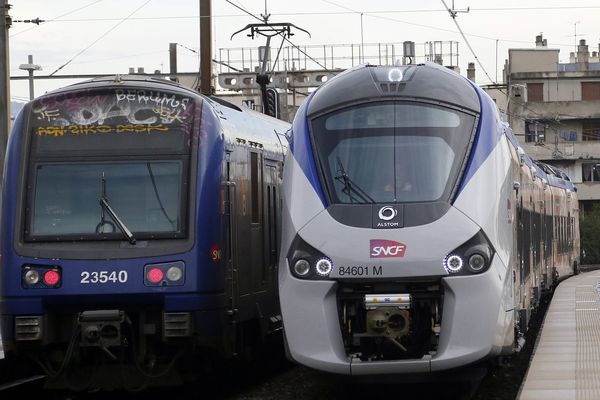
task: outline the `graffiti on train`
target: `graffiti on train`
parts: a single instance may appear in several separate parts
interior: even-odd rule
[[[118,89],[111,93],[94,95],[84,93],[52,96],[43,98],[34,103],[32,111],[35,125],[42,126],[97,125],[138,124],[173,124],[186,125],[191,124],[194,114],[193,101],[189,98],[163,92],[139,89]]]

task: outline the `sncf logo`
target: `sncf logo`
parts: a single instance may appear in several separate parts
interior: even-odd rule
[[[388,240],[381,240],[370,240],[370,257],[373,258],[403,257],[405,252],[406,246],[402,243],[394,241]]]

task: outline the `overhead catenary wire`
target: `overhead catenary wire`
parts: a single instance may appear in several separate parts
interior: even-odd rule
[[[403,14],[426,13],[435,13],[448,12],[441,7],[440,9],[418,9],[396,10],[351,11],[344,12],[332,11],[306,11],[292,12],[270,13],[271,16],[321,16],[345,14],[361,13],[373,15],[378,14]],[[519,7],[508,7],[478,8],[470,7],[470,12],[495,12],[532,11],[555,11],[595,9],[600,9],[600,6],[586,5],[588,6],[563,6]],[[131,18],[131,20],[149,20],[172,19],[198,19],[198,15],[176,16],[144,17],[139,17]],[[62,19],[58,21],[54,18],[45,22],[77,22],[98,21],[115,21],[119,18],[108,18]],[[243,14],[215,14],[210,18],[240,18]]]
[[[52,76],[59,71],[69,64],[77,57],[82,54],[110,33],[126,21],[137,12],[145,6],[152,0],[147,0],[127,16],[119,21],[118,23],[113,26],[94,41],[76,54],[69,60],[63,64],[49,75]]]
[[[435,26],[412,22],[389,17],[390,14],[425,13],[430,12],[447,12],[447,10],[441,9],[388,10],[363,11],[351,10],[341,5],[337,4],[338,7],[346,8],[347,11],[339,12],[341,11],[329,12],[325,11],[315,12],[308,12],[272,13],[271,16],[306,16],[355,14],[359,14],[370,17],[444,32],[457,33],[456,31],[442,28]],[[470,11],[491,12],[503,11],[544,10],[560,11],[564,10],[581,9],[600,9],[600,6],[568,6],[546,7],[511,7],[479,8],[470,8]],[[87,22],[120,21],[118,18],[93,18],[63,19],[59,16],[50,20],[45,20],[45,23],[70,22]],[[186,16],[168,16],[146,17],[133,17],[127,19],[130,21],[159,20],[192,19],[196,20],[202,16],[194,15]],[[497,38],[470,33],[464,33],[468,36],[505,43],[521,43],[526,44],[530,43],[529,41]],[[239,14],[224,14],[220,15],[212,15],[211,18],[236,18],[244,15]],[[228,2],[232,5],[241,10],[245,13],[263,22],[263,20],[235,4]],[[103,0],[98,0],[95,2],[62,15],[67,15]],[[572,44],[558,43],[552,42],[548,45],[557,46],[572,46]],[[36,28],[36,26],[20,32],[10,36],[14,36]]]
[[[66,13],[60,15],[51,19],[45,20],[40,21],[38,17],[38,21],[39,21],[36,25],[22,31],[9,35],[9,37],[13,37],[37,28],[38,28],[39,24],[39,22],[53,22],[63,17],[74,13],[84,9],[101,2],[105,0],[96,0],[88,4],[77,8]]]
[[[449,13],[451,17],[467,46],[471,52],[476,61],[490,81],[496,84],[495,80],[491,78],[491,77],[481,62],[479,58],[472,47],[457,21],[456,16],[450,9],[446,4],[445,0],[440,0]]]
[[[481,62],[475,51],[469,42],[456,19],[456,16],[446,4],[445,0],[441,0],[441,1],[455,24],[467,46],[480,67],[483,71],[487,77],[493,84],[498,85],[498,83],[493,80]],[[522,102],[514,100],[527,110],[539,117],[544,117],[543,115],[534,110],[530,108]],[[558,121],[550,121],[546,118],[540,118],[546,120],[552,124],[556,124],[559,128],[562,124]],[[510,95],[499,88],[497,89],[508,98]],[[528,121],[528,119],[523,117],[518,117],[524,121]],[[508,113],[508,109],[505,112],[506,115],[510,115],[514,117],[514,115]]]

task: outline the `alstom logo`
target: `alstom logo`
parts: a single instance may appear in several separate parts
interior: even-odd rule
[[[405,244],[399,242],[388,240],[370,240],[370,258],[375,258],[403,257],[405,252],[406,246]]]

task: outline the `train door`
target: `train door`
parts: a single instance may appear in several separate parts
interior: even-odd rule
[[[236,256],[237,252],[237,220],[236,216],[237,184],[233,177],[233,173],[234,165],[232,161],[232,152],[226,152],[224,161],[223,170],[224,183],[222,187],[221,196],[221,214],[223,215],[222,236],[222,251],[221,255],[224,259],[225,263],[225,289],[229,302],[229,311],[230,315],[235,315],[239,298],[239,291],[237,273],[238,273]]]
[[[547,237],[546,236],[547,229],[546,222],[546,192],[544,187],[541,193],[541,197],[542,199],[539,216],[540,232],[540,242],[539,246],[540,250],[540,265],[541,277],[540,286],[541,290],[547,290],[548,266],[547,262],[546,241]]]
[[[270,300],[276,301],[277,289],[276,285],[277,279],[278,245],[279,236],[278,227],[278,206],[279,202],[278,181],[278,165],[276,161],[265,159],[264,178],[264,193],[265,197],[264,206],[265,224],[264,247],[264,273]]]
[[[573,251],[572,253],[573,245],[572,225],[572,220],[570,210],[567,212],[566,226],[567,224],[566,233],[568,260],[568,266],[572,268],[573,262]]]
[[[235,193],[235,230],[233,238],[235,275],[234,276],[238,299],[237,309],[239,313],[238,319],[242,321],[251,319],[256,316],[257,293],[264,292],[265,286],[263,279],[263,234],[262,187],[262,152],[260,148],[254,148],[249,149],[245,146],[238,146],[236,153],[233,176],[236,180]]]
[[[249,267],[251,271],[251,280],[253,292],[265,291],[266,287],[266,275],[264,257],[263,208],[261,205],[263,202],[263,167],[262,152],[257,149],[249,152],[250,182],[250,214],[251,218],[250,225],[249,248]]]

